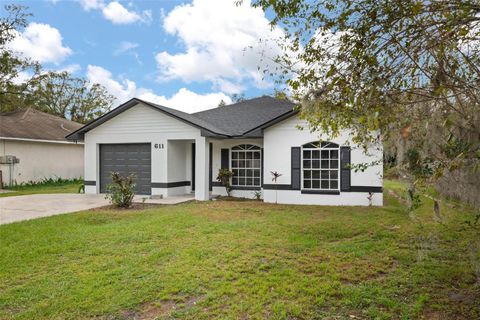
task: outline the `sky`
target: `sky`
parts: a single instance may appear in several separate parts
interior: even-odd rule
[[[279,27],[272,29],[264,12],[260,9],[251,7],[250,1],[245,0],[241,6],[235,6],[235,0],[200,0],[186,1],[166,0],[152,1],[68,0],[16,1],[27,8],[34,15],[29,18],[27,26],[9,46],[21,55],[39,61],[48,70],[67,70],[75,76],[84,77],[93,82],[102,84],[116,99],[114,104],[118,105],[133,97],[140,98],[190,113],[216,107],[221,100],[230,103],[233,94],[242,94],[249,98],[264,95],[272,95],[274,91],[273,79],[264,79],[262,70],[273,65],[271,61],[281,50],[276,42],[284,35]]]

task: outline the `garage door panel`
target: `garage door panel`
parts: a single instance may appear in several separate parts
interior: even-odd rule
[[[107,186],[111,181],[110,172],[118,172],[122,175],[134,174],[136,176],[135,183],[136,181],[135,192],[138,194],[151,194],[151,148],[150,144],[106,144],[100,146],[100,182],[101,192],[105,192]]]

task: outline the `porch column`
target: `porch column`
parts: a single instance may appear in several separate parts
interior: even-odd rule
[[[204,201],[209,200],[209,183],[208,179],[209,175],[209,146],[208,139],[204,137],[200,137],[195,139],[195,178],[195,199],[197,200]]]

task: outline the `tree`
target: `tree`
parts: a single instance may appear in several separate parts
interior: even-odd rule
[[[246,100],[245,96],[242,92],[242,94],[232,94],[232,102],[234,103],[238,103]]]
[[[8,43],[13,40],[16,35],[16,31],[26,26],[27,18],[32,15],[25,12],[27,7],[16,5],[5,5],[6,16],[0,18],[0,112],[12,111],[23,104],[23,96],[28,90],[31,84],[35,82],[40,73],[41,67],[37,62],[32,61],[18,57],[9,50]]]
[[[91,84],[86,79],[72,77],[68,72],[48,72],[40,77],[40,79],[34,84],[29,97],[30,105],[39,110],[62,117],[67,118],[80,123],[86,123],[102,115],[110,110],[114,97],[109,94],[106,89],[98,84]]]
[[[218,107],[221,107],[226,105],[226,103],[222,98],[218,104]]]
[[[286,93],[283,91],[276,89],[274,91],[274,96],[276,99],[285,100],[289,101],[289,97],[288,97],[287,93]]]
[[[9,49],[8,44],[17,36],[19,31],[26,26],[28,17],[32,15],[26,12],[27,8],[23,6],[13,5],[5,5],[7,16],[0,18],[0,112],[7,112],[21,108],[30,107],[75,121],[84,123],[94,119],[110,110],[113,98],[104,87],[98,84],[91,83],[85,79],[73,77],[67,72],[44,71],[38,62],[23,58]]]
[[[378,132],[382,132],[383,140],[393,140],[398,152],[398,166],[402,174],[411,182],[409,194],[414,195],[416,185],[431,182],[460,167],[473,166],[478,173],[480,158],[480,5],[478,0],[451,1],[387,0],[344,0],[296,1],[258,0],[255,5],[274,12],[273,23],[284,26],[285,38],[281,44],[286,52],[275,60],[283,68],[280,76],[291,88],[297,101],[301,101],[301,116],[308,120],[313,130],[321,130],[335,137],[341,129],[347,128],[353,130],[353,141],[365,147],[379,139]]]
[[[31,16],[31,14],[26,12],[27,7],[19,5],[15,5],[5,5],[4,8],[7,13],[5,17],[0,17],[0,47],[2,50],[5,49],[6,44],[15,38],[15,34],[18,29],[26,26],[27,22],[27,18]]]

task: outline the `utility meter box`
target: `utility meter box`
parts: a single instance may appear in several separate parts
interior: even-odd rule
[[[0,156],[0,164],[16,164],[20,162],[20,159],[15,156],[11,155]]]

